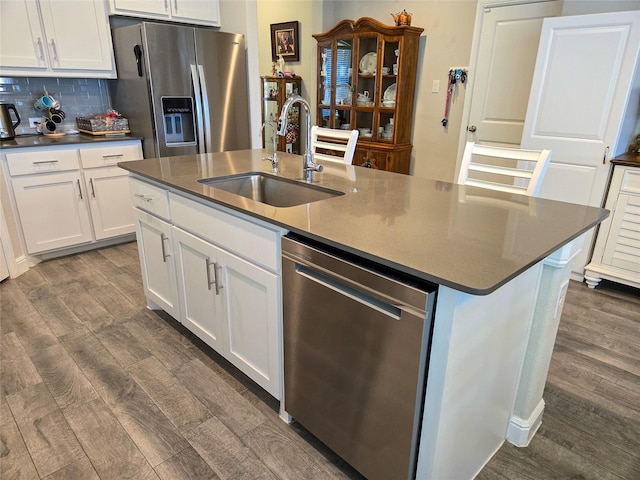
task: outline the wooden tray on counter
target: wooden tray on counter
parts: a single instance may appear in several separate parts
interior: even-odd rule
[[[103,135],[122,135],[130,133],[130,130],[122,130],[100,131],[93,131],[82,129],[78,129],[80,132],[96,136]]]

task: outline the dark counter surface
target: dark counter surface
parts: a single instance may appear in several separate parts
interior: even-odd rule
[[[611,163],[615,165],[621,165],[635,167],[640,167],[640,154],[630,153],[626,153],[611,159]]]
[[[60,137],[52,137],[40,134],[36,134],[20,135],[11,140],[0,141],[0,149],[19,148],[35,147],[42,146],[47,147],[59,145],[63,145],[74,146],[78,144],[89,144],[110,141],[137,140],[142,140],[142,138],[128,135],[120,136],[95,136],[81,133],[79,134],[67,135]]]
[[[270,173],[271,163],[261,160],[271,152],[264,150],[246,150],[234,152],[161,158],[119,163],[121,167],[137,175],[277,225],[299,234],[429,281],[476,295],[488,294],[603,220],[609,212],[603,209],[498,192],[359,167],[324,163],[326,171],[314,174],[314,184],[345,192],[342,196],[293,207],[279,208],[260,203],[198,183],[198,179],[255,171]],[[278,152],[282,177],[300,179],[302,157]]]

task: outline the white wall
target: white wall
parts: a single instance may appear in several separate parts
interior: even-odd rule
[[[271,67],[270,24],[295,20],[300,21],[301,60],[290,65],[291,69],[303,78],[303,93],[314,105],[315,97],[317,44],[310,35],[327,31],[342,19],[356,19],[366,16],[390,25],[395,24],[390,13],[397,13],[405,9],[413,15],[412,25],[425,28],[420,44],[414,123],[412,173],[418,176],[435,178],[449,181],[453,179],[464,96],[464,89],[458,89],[459,94],[453,99],[448,129],[444,129],[441,124],[445,105],[447,75],[450,66],[467,66],[469,61],[476,5],[476,0],[440,1],[392,0],[352,0],[348,1],[330,0],[258,0],[258,28],[260,43],[260,74],[269,74]],[[433,79],[440,79],[440,93],[430,93]]]
[[[413,132],[412,175],[447,181],[454,181],[459,136],[463,121],[462,114],[466,92],[464,87],[458,87],[451,104],[448,129],[441,126],[444,111],[448,68],[469,66],[477,0],[433,0],[429,1],[403,0],[257,0],[260,75],[269,74],[271,66],[270,24],[294,20],[300,20],[301,60],[291,65],[291,69],[303,78],[303,94],[315,104],[316,58],[316,41],[309,35],[326,31],[342,19],[357,19],[364,16],[372,17],[384,23],[393,24],[391,13],[397,13],[405,9],[412,14],[412,25],[425,28],[420,45]],[[562,15],[571,15],[640,9],[640,0],[564,0]],[[440,93],[431,93],[433,80],[440,80]]]

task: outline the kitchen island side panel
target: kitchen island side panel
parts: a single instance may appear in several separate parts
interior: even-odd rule
[[[475,296],[444,286],[439,286],[434,323],[416,478],[421,480],[434,479],[469,479],[474,477],[504,442],[515,399],[526,350],[542,269],[542,263],[538,263],[489,295]]]

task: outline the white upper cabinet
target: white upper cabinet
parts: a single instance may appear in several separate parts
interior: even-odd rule
[[[111,36],[105,2],[101,0],[78,1],[72,0],[1,0],[0,5],[0,75],[13,76],[37,76],[99,78],[116,78]]]
[[[133,16],[146,18],[172,20],[178,22],[182,22],[214,26],[221,26],[220,15],[219,0],[110,0],[111,14]]]

